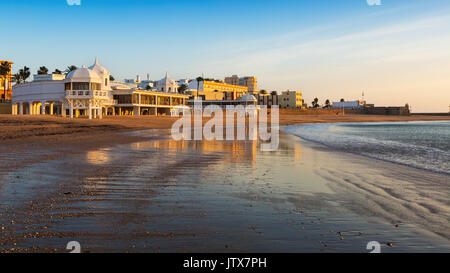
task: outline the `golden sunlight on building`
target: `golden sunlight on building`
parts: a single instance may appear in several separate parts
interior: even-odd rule
[[[13,62],[8,61],[0,60],[0,65],[5,67],[1,69],[4,70],[4,68],[9,68],[9,72],[3,71],[6,74],[0,74],[0,114],[11,114],[12,110],[11,104],[12,94],[12,66]]]
[[[204,100],[237,100],[239,99],[248,93],[248,87],[237,85],[229,84],[219,81],[208,80],[200,81],[198,84],[196,80],[192,80],[189,85],[189,89],[191,90],[191,95],[200,97]]]
[[[257,84],[258,84],[257,79],[256,77],[252,76],[240,77],[237,75],[233,75],[233,76],[225,78],[225,83],[229,84],[234,85],[244,86],[248,88],[248,92],[253,93],[258,91]]]

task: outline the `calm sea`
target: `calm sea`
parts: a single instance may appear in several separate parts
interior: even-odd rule
[[[298,136],[305,140],[311,141],[322,144],[330,148],[391,162],[440,173],[450,175],[450,122],[446,121],[438,122],[393,122],[359,123],[315,124],[310,124],[286,127],[283,131]]]

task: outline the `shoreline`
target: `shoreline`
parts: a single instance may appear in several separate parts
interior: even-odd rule
[[[317,165],[317,173],[329,181],[328,185],[333,189],[345,206],[361,215],[383,219],[395,225],[399,223],[416,225],[418,233],[429,236],[435,240],[446,240],[446,245],[450,248],[450,226],[446,219],[446,215],[450,216],[450,209],[446,203],[445,198],[448,188],[439,193],[439,189],[433,189],[436,185],[444,186],[449,180],[449,175],[398,163],[332,148],[320,143],[304,139],[298,136],[283,132],[290,136],[299,139],[304,145],[321,153],[327,153],[336,160],[327,160],[327,164]],[[436,205],[435,195],[431,194],[430,189],[441,196],[440,201],[447,207],[440,207]],[[442,222],[437,225],[431,224],[438,211]],[[381,211],[371,210],[375,199]],[[355,205],[355,199],[359,199],[359,205]],[[397,210],[391,210],[392,206],[397,206]],[[421,217],[414,216],[420,211]],[[358,170],[365,170],[364,174]],[[424,197],[431,198],[425,201]],[[379,178],[385,176],[385,180]],[[419,189],[415,185],[420,185]]]

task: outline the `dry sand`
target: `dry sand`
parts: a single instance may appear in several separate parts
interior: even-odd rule
[[[22,116],[0,115],[0,125],[2,129],[0,132],[0,140],[4,143],[8,143],[12,141],[16,143],[23,141],[37,138],[41,140],[45,139],[53,141],[62,141],[68,137],[72,140],[75,138],[90,138],[102,135],[106,132],[119,132],[144,129],[169,129],[175,121],[180,118],[175,117],[135,116],[107,117],[101,120],[73,119],[59,117],[41,116]],[[289,112],[284,113],[281,109],[279,121],[281,125],[290,125],[308,123],[361,122],[398,121],[420,121],[443,120],[450,120],[450,116],[386,116],[364,115],[305,115]],[[205,118],[204,123],[209,119]]]

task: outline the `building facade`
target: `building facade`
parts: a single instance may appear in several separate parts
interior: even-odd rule
[[[153,113],[158,115],[158,105],[165,109],[163,112],[169,114],[174,108],[183,107],[188,96],[181,98],[175,94],[160,92],[153,92],[140,90],[133,84],[114,82],[110,82],[110,74],[108,70],[99,64],[97,58],[94,65],[88,68],[84,66],[69,73],[67,76],[55,74],[47,75],[35,75],[32,82],[16,85],[13,88],[12,105],[12,113],[16,115],[57,115],[73,117],[101,118],[105,115],[117,115],[127,114],[131,107],[132,113],[138,115],[142,113],[139,107],[154,107]],[[153,93],[147,95],[154,98],[154,102],[141,103],[141,98],[142,92]],[[137,95],[138,100],[134,100]]]
[[[189,96],[185,95],[172,93],[153,91],[132,89],[124,90],[117,89],[113,91],[113,96],[115,103],[115,110],[114,115],[130,115],[134,116],[147,115],[164,115],[168,116],[173,115],[179,111],[177,110],[188,109],[187,105]]]
[[[225,83],[233,85],[238,85],[247,87],[249,92],[253,94],[257,92],[258,90],[258,82],[256,77],[252,76],[240,77],[237,75],[233,75],[233,76],[225,78]]]
[[[174,80],[170,78],[169,77],[167,72],[165,76],[165,77],[157,82],[156,87],[157,91],[162,92],[173,93],[177,93],[178,91],[179,86],[177,82]]]
[[[302,109],[303,107],[303,101],[302,92],[298,91],[285,91],[278,95],[278,99],[280,108],[293,108]]]
[[[11,101],[12,97],[12,66],[13,62],[8,61],[0,60],[0,65],[4,63],[5,63],[10,66],[9,67],[9,71],[5,76],[1,75],[0,76],[0,102],[7,102]]]
[[[200,97],[204,100],[237,100],[244,96],[248,93],[248,88],[243,86],[229,84],[222,82],[218,81],[206,80],[198,82],[196,80],[192,80],[189,84],[188,88],[191,95]]]

